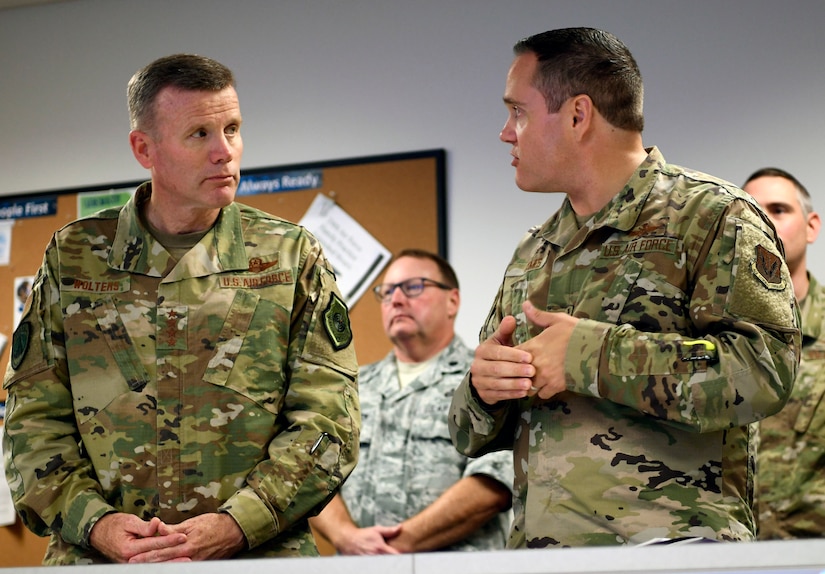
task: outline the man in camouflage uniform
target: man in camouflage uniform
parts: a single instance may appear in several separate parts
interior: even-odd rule
[[[21,520],[37,534],[50,536],[45,564],[169,561],[309,555],[318,554],[306,519],[332,496],[356,463],[359,422],[356,381],[357,367],[347,312],[318,242],[301,227],[234,202],[242,150],[240,111],[232,73],[216,61],[189,54],[158,59],[135,75],[129,85],[132,152],[152,176],[123,208],[109,210],[67,225],[53,235],[13,342],[10,364],[4,383],[8,396],[4,441],[7,476]]]
[[[474,460],[459,454],[451,444],[446,420],[451,395],[471,364],[472,353],[453,332],[460,301],[457,277],[449,264],[440,256],[421,250],[407,250],[400,253],[386,271],[384,282],[375,291],[381,305],[383,326],[394,348],[383,360],[363,367],[358,376],[363,419],[359,465],[333,501],[312,522],[313,526],[330,540],[340,554],[378,554],[440,550],[491,550],[504,548],[511,518],[512,459],[508,452],[492,453]]]
[[[512,447],[515,464],[514,522],[507,547],[532,548],[633,544],[661,538],[700,537],[718,540],[746,540],[754,538],[752,423],[780,410],[790,393],[797,366],[800,338],[790,277],[769,221],[743,192],[727,182],[666,163],[658,149],[642,147],[642,81],[635,59],[617,38],[600,30],[579,28],[550,31],[518,42],[503,97],[510,113],[500,137],[511,146],[517,186],[527,191],[567,193],[561,209],[541,226],[531,230],[517,247],[487,320],[469,374],[456,391],[450,413],[450,427],[457,449],[470,456]]]
[[[807,189],[790,173],[776,168],[763,168],[751,175],[743,188],[761,205],[776,227],[777,233],[782,240],[795,294],[800,305],[802,321],[802,354],[793,392],[786,406],[777,414],[761,422],[757,472],[757,505],[759,522],[758,539],[807,538],[825,536],[825,399],[825,288],[807,271],[807,246],[817,239],[821,223],[819,215],[815,212]]]

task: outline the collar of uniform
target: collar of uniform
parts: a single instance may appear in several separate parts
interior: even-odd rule
[[[140,185],[133,196],[123,207],[119,215],[117,228],[109,255],[109,264],[112,268],[151,276],[162,277],[167,276],[177,265],[166,250],[155,239],[140,221],[139,207],[151,194],[151,181]],[[233,202],[222,210],[214,226],[191,251],[201,248],[197,254],[198,264],[194,266],[187,264],[188,276],[206,275],[228,270],[242,270],[248,268],[248,263],[243,238],[240,210]],[[196,254],[187,253],[181,262]]]
[[[391,396],[398,395],[394,398],[400,398],[418,390],[438,384],[444,376],[458,372],[464,373],[468,371],[472,355],[458,336],[455,334],[449,345],[438,354],[435,363],[422,374],[431,376],[424,377],[420,376],[402,388],[398,389],[398,376],[395,353],[391,351],[377,364],[372,364],[379,369],[379,391],[384,396]]]
[[[601,227],[609,227],[628,232],[635,227],[645,203],[657,180],[658,175],[666,164],[664,157],[656,146],[646,149],[648,155],[638,167],[631,178],[614,198],[588,220],[588,232]],[[557,246],[566,246],[579,230],[578,223],[569,200],[566,196],[564,201],[558,212],[539,229],[538,234]]]

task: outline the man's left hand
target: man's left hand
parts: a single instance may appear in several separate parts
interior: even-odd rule
[[[548,399],[566,389],[565,372],[564,368],[565,358],[573,330],[579,319],[562,312],[540,311],[527,300],[522,307],[529,322],[543,329],[541,333],[517,347],[528,352],[532,355],[532,363],[536,372],[532,379],[534,384],[530,394],[536,394],[543,399]]]
[[[210,560],[229,558],[246,547],[245,537],[241,529],[233,518],[229,514],[221,513],[208,513],[193,517],[176,525],[161,524],[157,534],[166,535],[177,532],[186,534],[186,542],[180,546],[152,551],[132,557],[130,563],[149,562],[161,562],[188,558],[193,561]]]

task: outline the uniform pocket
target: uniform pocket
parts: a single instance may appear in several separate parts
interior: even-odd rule
[[[112,296],[107,296],[91,301],[76,300],[75,305],[80,310],[66,319],[66,345],[71,375],[73,397],[79,422],[83,423],[94,417],[118,397],[129,392],[141,391],[151,379],[141,362]],[[90,322],[83,317],[90,314],[94,317],[95,330],[83,328]],[[108,354],[97,347],[104,343],[108,349]],[[105,359],[110,355],[114,360],[114,364]]]
[[[207,364],[203,377],[205,382],[231,389],[275,415],[279,413],[283,398],[284,379],[283,366],[286,362],[287,347],[286,342],[289,329],[288,314],[270,302],[262,300],[254,291],[237,290],[216,341],[214,351]]]

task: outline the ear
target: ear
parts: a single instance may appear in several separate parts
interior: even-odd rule
[[[807,231],[806,235],[807,243],[810,244],[814,243],[819,233],[821,225],[821,221],[820,217],[817,212],[813,212],[808,214],[807,221]]]
[[[447,304],[447,314],[450,319],[454,319],[457,315],[460,305],[460,296],[458,288],[453,288],[449,293]]]
[[[129,142],[134,156],[143,168],[150,169],[153,163],[151,157],[151,148],[153,143],[150,136],[144,132],[139,130],[132,130],[129,134]]]
[[[572,97],[569,101],[572,126],[575,129],[583,133],[587,130],[592,122],[595,108],[590,97],[584,94],[580,94]]]

